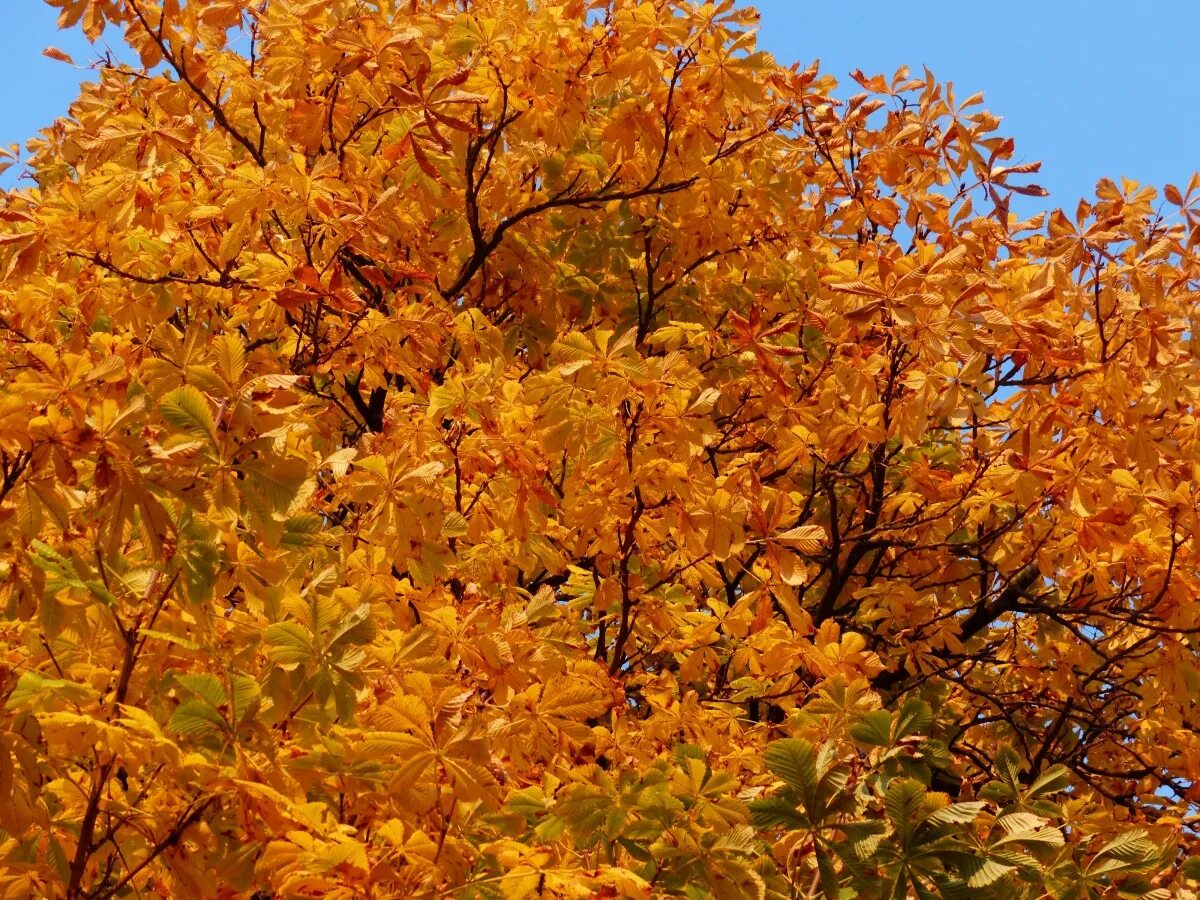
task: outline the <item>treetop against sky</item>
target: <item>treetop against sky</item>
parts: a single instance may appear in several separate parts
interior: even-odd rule
[[[120,45],[22,159],[29,175],[0,196],[0,882],[10,897],[1051,897],[1195,897],[1198,643],[1200,177],[1180,176],[1161,189],[1102,178],[1090,199],[1055,209],[1030,162],[982,99],[917,68],[877,76],[867,59],[841,84],[814,64],[781,65],[757,46],[754,13],[728,2],[604,0],[270,0],[53,0],[65,26]]]
[[[904,64],[917,73],[926,65],[941,79],[954,81],[963,96],[984,90],[990,110],[1003,118],[1003,132],[1015,138],[1020,161],[1044,160],[1040,179],[1057,205],[1071,206],[1078,197],[1090,196],[1098,179],[1128,177],[1150,186],[1184,182],[1197,167],[1200,120],[1193,112],[1200,104],[1200,59],[1194,51],[1193,35],[1200,24],[1200,10],[1189,0],[1156,0],[1152,3],[1130,3],[1119,0],[1011,0],[1002,7],[931,0],[913,6],[878,0],[863,0],[854,4],[759,0],[759,44],[783,63],[821,59],[823,69],[843,80],[852,69],[890,73]],[[119,33],[109,32],[93,46],[77,28],[61,32],[56,25],[57,11],[39,0],[26,0],[0,31],[0,83],[5,105],[0,144],[22,143],[67,109],[83,77],[94,77],[86,67],[98,54],[122,51]],[[50,45],[70,53],[79,69],[65,66],[40,55]],[[1038,211],[1040,204],[1017,200],[1019,208]]]

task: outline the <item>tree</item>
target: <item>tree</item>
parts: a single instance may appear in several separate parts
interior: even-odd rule
[[[31,143],[25,182],[0,203],[1,464],[0,877],[6,896],[639,897],[1188,896],[1199,761],[1197,572],[1200,177],[1185,190],[1100,182],[1095,199],[1019,222],[1010,195],[1044,196],[976,96],[961,100],[931,76],[853,74],[863,92],[838,101],[833,78],[756,51],[751,9],[683,0],[52,0],[66,26],[123,38],[69,111]]]

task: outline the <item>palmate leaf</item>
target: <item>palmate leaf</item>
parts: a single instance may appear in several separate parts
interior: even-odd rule
[[[188,597],[194,603],[202,602],[211,598],[216,579],[218,566],[220,561],[218,547],[215,541],[206,540],[202,537],[187,540],[181,547],[183,571]]]
[[[241,463],[240,468],[252,488],[260,494],[271,512],[277,516],[286,515],[309,475],[309,469],[305,461],[294,457],[280,457],[272,455],[257,459],[247,459]]]
[[[509,794],[504,803],[504,810],[532,817],[539,813],[544,812],[547,808],[547,800],[545,795],[538,787],[530,787],[515,791]]]
[[[392,762],[394,782],[399,788],[410,789],[419,785],[426,779],[435,768],[438,758],[435,752],[423,747],[414,747],[400,755]]]
[[[185,433],[203,437],[215,446],[216,440],[215,422],[207,398],[199,389],[190,385],[185,385],[170,392],[160,401],[159,410],[163,418],[175,428]]]
[[[839,766],[835,768],[823,769],[821,762],[827,762],[832,765],[836,758],[836,753],[833,747],[826,745],[818,756],[819,787],[815,797],[816,802],[823,806],[828,805],[836,801],[839,796],[843,794],[851,776],[850,768],[844,766]]]
[[[203,393],[213,398],[226,398],[230,393],[229,386],[211,366],[189,366],[186,370],[186,377],[189,385],[198,389]]]
[[[322,543],[321,534],[327,525],[322,517],[308,513],[303,513],[289,518],[284,524],[283,532],[279,540],[281,546],[291,549],[296,549],[318,545]]]
[[[1189,798],[1140,791],[1112,804],[1079,761],[1117,771],[1127,750],[1162,778],[1189,779],[1200,649],[1190,632],[1196,567],[1199,178],[1163,191],[1103,180],[1087,200],[1021,223],[1008,195],[1041,193],[993,114],[922,72],[850,75],[857,89],[760,51],[747,2],[169,0],[49,0],[65,23],[117,41],[121,70],[104,72],[21,160],[32,176],[0,201],[0,870],[0,896],[199,896],[783,898],[998,900],[1186,891],[1171,841],[1191,842]],[[1111,842],[1139,821],[1153,837]]]
[[[187,737],[197,737],[219,733],[228,729],[228,723],[214,707],[203,700],[192,699],[186,700],[177,707],[169,720],[168,727],[177,734]]]
[[[819,552],[824,543],[828,539],[828,535],[824,527],[817,525],[803,525],[782,532],[771,537],[772,540],[803,554],[813,554]]]
[[[481,764],[469,759],[446,756],[441,759],[457,793],[469,801],[477,801],[494,808],[497,804],[498,785],[493,775]]]
[[[231,709],[231,719],[236,725],[257,711],[261,696],[261,688],[255,679],[244,675],[234,675],[230,677],[229,690]]]
[[[849,896],[843,889],[840,876],[836,865],[834,856],[823,846],[821,841],[817,840],[813,846],[813,851],[816,858],[819,883],[826,896],[842,898]]]
[[[213,353],[218,373],[231,387],[236,387],[240,384],[246,365],[245,343],[235,335],[228,333],[217,338],[213,342]]]
[[[177,676],[177,681],[185,688],[198,697],[209,706],[215,709],[227,701],[225,686],[216,676],[205,674],[185,674]]]
[[[722,850],[737,853],[749,853],[757,851],[760,846],[759,840],[753,828],[749,826],[742,825],[735,827],[720,837],[713,845],[713,850]]]
[[[5,709],[15,709],[28,705],[45,705],[57,699],[72,702],[82,702],[96,697],[96,691],[88,685],[64,679],[47,677],[33,671],[26,671],[20,675],[5,702]]]
[[[852,866],[858,863],[868,861],[873,857],[888,834],[888,825],[880,820],[847,823],[841,826],[846,836],[846,841],[835,843],[834,848],[847,863]],[[844,852],[848,847],[850,854]]]
[[[375,626],[371,618],[371,607],[369,603],[361,603],[341,617],[328,641],[328,651],[336,656],[339,650],[347,645],[361,645],[369,643],[374,638],[376,631]]]
[[[949,895],[944,891],[936,892],[924,883],[921,879],[914,877],[911,886],[914,896],[920,900],[945,900]]]
[[[82,579],[71,562],[43,541],[35,540],[31,544],[30,560],[33,564],[47,572],[54,575],[66,584],[82,589],[85,585]]]
[[[597,690],[594,686],[587,684],[571,684],[567,683],[556,686],[547,686],[537,707],[541,713],[566,719],[583,720],[606,712],[610,704]]]
[[[775,796],[753,800],[748,804],[754,824],[761,829],[783,828],[788,829],[805,829],[811,827],[809,820],[796,806],[785,797]]]
[[[1150,838],[1147,832],[1139,829],[1129,831],[1117,836],[1103,845],[1095,854],[1096,858],[1108,857],[1125,862],[1142,861],[1158,852],[1159,848]]]
[[[41,540],[33,540],[30,547],[29,560],[37,567],[55,577],[61,586],[87,592],[108,605],[115,603],[115,599],[103,581],[99,578],[80,575],[76,568],[69,559]]]
[[[802,796],[810,796],[817,786],[817,754],[812,744],[802,739],[786,739],[770,743],[764,753],[764,758],[771,771],[778,776],[792,789]]]
[[[1009,747],[1003,747],[997,752],[993,764],[998,780],[986,784],[979,794],[982,798],[1006,802],[1015,800],[1020,796],[1022,789],[1020,781],[1020,761],[1015,752]]]
[[[892,741],[892,716],[885,710],[874,710],[863,715],[850,727],[849,732],[854,739],[868,745],[884,747],[890,745]]]
[[[1071,783],[1071,772],[1064,766],[1056,765],[1048,768],[1039,774],[1032,782],[1027,789],[1028,796],[1040,798],[1061,791]]]
[[[363,754],[372,755],[402,757],[411,756],[414,752],[429,750],[428,741],[413,735],[401,732],[371,731],[362,738],[356,745],[357,751]]]
[[[1191,856],[1183,862],[1180,869],[1181,874],[1186,878],[1193,880],[1200,880],[1200,856]]]
[[[283,665],[293,665],[313,661],[316,655],[311,643],[312,635],[301,625],[291,622],[270,624],[264,632],[264,639],[267,645],[266,653],[269,659]]]
[[[961,871],[964,876],[969,887],[976,888],[988,887],[1015,871],[1017,867],[992,857],[980,857],[965,860],[961,866]]]
[[[926,820],[929,824],[940,825],[947,825],[968,824],[974,822],[988,805],[984,802],[980,801],[957,802],[941,808],[930,814]]]
[[[196,642],[180,636],[166,632],[148,628],[142,628],[138,630],[140,635],[167,642],[175,645],[187,650],[195,651],[200,649],[200,645]]]
[[[912,779],[902,778],[893,780],[888,786],[884,799],[884,803],[888,819],[902,842],[907,842],[920,823],[918,816],[927,794],[927,789],[918,782]]]
[[[672,753],[673,758],[678,766],[684,766],[688,760],[695,760],[703,763],[707,763],[707,755],[703,749],[693,744],[685,744],[677,744]]]
[[[1123,875],[1133,873],[1140,873],[1155,868],[1159,861],[1152,856],[1144,858],[1123,859],[1111,857],[1094,859],[1086,868],[1085,872],[1088,877],[1094,879],[1103,876]]]
[[[895,737],[897,741],[910,736],[928,734],[933,722],[933,715],[929,704],[915,696],[910,696],[905,699],[904,703],[895,720]]]
[[[994,848],[1013,843],[1039,844],[1047,846],[1060,846],[1066,841],[1060,830],[1049,825],[1048,820],[1029,813],[1016,812],[1003,815],[995,822],[1005,833],[1001,836],[991,841],[990,846]]]

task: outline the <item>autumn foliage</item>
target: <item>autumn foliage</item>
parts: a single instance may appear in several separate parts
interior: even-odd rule
[[[0,208],[0,896],[8,898],[1037,897],[1190,896],[1200,771],[1197,480],[1200,475],[1200,178],[1183,190],[1101,182],[1093,199],[1020,222],[1011,195],[1044,196],[989,112],[927,74],[855,75],[849,90],[815,67],[784,67],[754,48],[755,13],[724,0],[51,0],[65,25],[115,44],[69,111],[33,141]]]

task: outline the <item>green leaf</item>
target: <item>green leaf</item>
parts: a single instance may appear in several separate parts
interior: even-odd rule
[[[986,807],[986,803],[979,801],[970,801],[954,803],[937,810],[930,815],[926,821],[935,825],[943,825],[966,824],[974,822]]]
[[[80,575],[71,561],[43,541],[35,539],[31,541],[29,558],[34,565],[53,576],[66,587],[88,592],[106,604],[111,605],[115,603],[115,599],[101,580],[94,578],[86,579]]]
[[[968,858],[962,866],[962,872],[966,877],[967,885],[973,888],[986,887],[993,884],[1011,872],[1015,871],[1017,867],[993,858]]]
[[[865,821],[852,823],[842,826],[846,836],[846,843],[853,855],[854,863],[869,860],[875,853],[881,844],[887,832],[887,826],[881,821]],[[848,859],[841,848],[837,847],[839,854]]]
[[[1096,858],[1107,856],[1125,861],[1140,861],[1157,852],[1158,848],[1150,839],[1145,831],[1137,829],[1119,835],[1111,840],[1096,852]]]
[[[227,723],[214,707],[200,699],[189,699],[180,704],[171,716],[168,727],[179,735],[193,737],[218,733],[227,729]]]
[[[928,733],[932,725],[933,718],[930,706],[918,697],[909,696],[905,701],[896,719],[895,736],[897,741],[909,736]]]
[[[841,894],[837,870],[834,860],[823,847],[820,841],[815,841],[813,849],[817,864],[819,881],[822,889],[827,897],[840,897]]]
[[[464,516],[456,511],[451,511],[445,515],[442,527],[442,536],[448,538],[465,536],[469,528],[469,524]]]
[[[304,627],[292,622],[272,624],[265,629],[264,638],[267,644],[266,655],[271,661],[283,665],[294,665],[311,661],[316,657],[311,642],[312,635]]]
[[[1065,840],[1061,832],[1056,828],[1049,826],[1047,820],[1030,813],[1016,812],[1001,816],[996,822],[1006,834],[991,842],[991,847],[999,847],[1011,843],[1031,843],[1052,846],[1061,846]]]
[[[835,769],[838,758],[838,749],[833,743],[824,743],[818,751],[816,762],[816,769],[818,780],[824,783],[838,780],[841,774],[845,773],[845,770],[839,770]],[[845,779],[841,779],[843,784]]]
[[[369,603],[362,603],[341,618],[329,642],[330,651],[336,653],[336,650],[345,645],[362,645],[370,643],[375,637],[376,631],[371,618],[371,608]]]
[[[191,540],[180,547],[188,598],[195,603],[211,600],[221,554],[215,541]]]
[[[1027,794],[1032,797],[1041,797],[1061,791],[1071,783],[1071,776],[1069,770],[1060,765],[1055,765],[1040,773],[1027,790]]]
[[[143,627],[139,629],[139,633],[144,636],[153,638],[171,643],[189,650],[200,650],[200,645],[194,641],[169,633]]]
[[[713,850],[724,850],[743,853],[750,853],[758,850],[759,842],[754,830],[751,826],[742,825],[735,827],[718,839],[713,845]]]
[[[545,811],[547,807],[547,801],[544,793],[540,787],[533,786],[515,791],[509,795],[504,805],[504,811],[512,813],[529,816]]]
[[[552,843],[562,836],[565,832],[566,828],[566,824],[563,819],[556,815],[551,814],[547,816],[535,827],[534,832],[539,840],[544,843]]]
[[[884,799],[884,803],[888,818],[903,842],[907,842],[918,824],[917,817],[927,792],[925,787],[913,779],[902,778],[893,780],[888,786]]]
[[[232,698],[232,714],[231,718],[234,723],[239,723],[249,715],[256,711],[261,697],[261,688],[255,679],[242,675],[235,675],[230,678],[230,691]]]
[[[1002,747],[997,753],[994,760],[994,767],[1003,785],[1007,790],[1007,795],[1014,799],[1020,794],[1020,774],[1021,768],[1020,759],[1014,750],[1009,747]]]
[[[214,447],[216,442],[215,423],[207,399],[203,393],[192,385],[185,385],[172,391],[163,398],[159,406],[162,418],[175,428],[186,433],[205,437]]]
[[[684,766],[686,760],[691,759],[707,764],[707,756],[701,748],[695,745],[686,743],[677,745],[674,749],[673,753],[673,757],[677,765]]]
[[[784,781],[788,786],[804,795],[808,795],[817,788],[817,776],[816,753],[812,744],[802,739],[783,739],[769,744],[764,752],[764,758],[770,770]]]
[[[35,671],[25,671],[20,676],[5,704],[5,708],[12,709],[31,703],[59,698],[73,702],[82,702],[94,698],[97,692],[89,686],[64,679],[46,677]]]
[[[1094,879],[1101,875],[1109,875],[1141,872],[1151,867],[1151,863],[1147,860],[1125,860],[1114,858],[1103,859],[1097,858],[1085,869],[1088,877]]]
[[[810,824],[807,818],[791,803],[781,797],[768,797],[751,801],[748,805],[751,813],[753,823],[760,829],[783,828],[792,830],[809,828]]]
[[[1164,866],[1175,851],[1174,845],[1160,846],[1153,841],[1145,831],[1136,829],[1119,835],[1101,847],[1086,867],[1085,872],[1091,877],[1104,874],[1149,872]]]
[[[944,742],[932,739],[923,741],[919,746],[916,757],[933,769],[948,769],[952,764],[952,758]]]
[[[218,678],[212,675],[204,674],[186,674],[177,676],[178,683],[196,695],[214,709],[219,708],[227,699],[224,686]]]
[[[306,547],[322,544],[321,533],[325,526],[325,520],[320,516],[309,513],[302,513],[288,519],[285,523],[283,532],[279,542],[282,547],[290,549],[300,549]]]
[[[41,540],[34,539],[31,543],[30,561],[39,568],[55,576],[68,585],[80,589],[84,589],[84,583],[81,577],[69,560]]]
[[[892,743],[891,734],[891,715],[885,710],[875,710],[865,714],[849,728],[849,733],[853,738],[861,743],[876,746],[888,746]]]

